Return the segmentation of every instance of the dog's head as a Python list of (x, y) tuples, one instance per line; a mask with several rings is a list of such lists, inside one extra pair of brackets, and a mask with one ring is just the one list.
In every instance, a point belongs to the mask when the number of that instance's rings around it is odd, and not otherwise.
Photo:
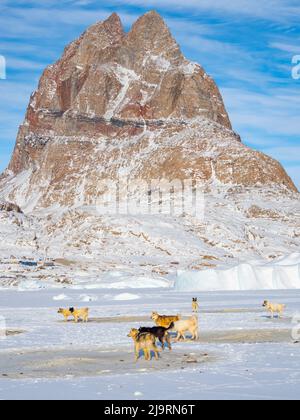
[(73, 314), (75, 310), (72, 306), (71, 308), (69, 308), (70, 313)]
[(139, 331), (136, 329), (131, 329), (128, 335), (128, 337), (133, 338), (131, 339), (136, 340), (137, 336), (139, 335)]
[(156, 312), (152, 312), (152, 314), (151, 318), (154, 322), (155, 321), (159, 318), (159, 314)]
[(270, 303), (266, 300), (265, 300), (262, 306), (265, 307), (267, 307), (269, 304)]
[(64, 309), (63, 308), (59, 308), (58, 312), (56, 313), (60, 314), (63, 314), (64, 313)]
[(193, 302), (195, 302), (195, 304), (198, 300), (198, 298), (193, 298)]

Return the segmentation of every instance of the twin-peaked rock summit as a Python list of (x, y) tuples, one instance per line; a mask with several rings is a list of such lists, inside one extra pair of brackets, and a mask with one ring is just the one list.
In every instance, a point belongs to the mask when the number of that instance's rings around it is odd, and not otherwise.
[[(93, 25), (78, 39), (68, 46), (60, 60), (46, 69), (42, 76), (37, 90), (31, 97), (25, 120), (19, 131), (16, 147), (7, 174), (10, 179), (9, 188), (10, 200), (24, 207), (29, 201), (33, 206), (46, 207), (57, 202), (68, 206), (90, 202), (96, 193), (97, 179), (104, 177), (114, 178), (119, 176), (178, 179), (190, 178), (209, 181), (213, 178), (221, 182), (248, 186), (276, 184), (295, 191), (293, 183), (279, 164), (265, 155), (250, 150), (241, 143), (239, 137), (231, 129), (231, 124), (217, 86), (199, 65), (187, 61), (163, 20), (156, 12), (149, 12), (136, 21), (129, 33), (124, 32), (120, 19), (115, 13), (104, 22)], [(23, 173), (21, 197), (19, 183), (14, 181), (14, 177)], [(79, 198), (77, 184), (81, 185)]]

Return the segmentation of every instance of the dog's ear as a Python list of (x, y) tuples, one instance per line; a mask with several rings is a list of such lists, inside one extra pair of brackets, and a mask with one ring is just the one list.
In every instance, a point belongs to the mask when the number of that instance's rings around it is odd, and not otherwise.
[(74, 313), (74, 308), (72, 307), (73, 308), (69, 308), (69, 311), (72, 313)]

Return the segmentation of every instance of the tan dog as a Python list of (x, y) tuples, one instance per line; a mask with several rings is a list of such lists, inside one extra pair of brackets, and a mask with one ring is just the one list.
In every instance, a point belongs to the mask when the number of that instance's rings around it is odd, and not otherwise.
[(129, 332), (128, 337), (130, 337), (133, 339), (135, 348), (135, 361), (138, 361), (140, 350), (143, 350), (144, 354), (145, 360), (150, 361), (151, 359), (151, 351), (153, 351), (155, 355), (156, 360), (160, 359), (158, 353), (162, 351), (156, 345), (156, 337), (153, 335), (149, 333), (141, 333), (136, 329), (131, 329), (130, 334)]
[(192, 303), (192, 309), (193, 313), (198, 313), (199, 311), (199, 307), (198, 300), (197, 298), (193, 298)]
[(151, 318), (155, 323), (156, 325), (160, 327), (169, 328), (172, 322), (175, 322), (180, 320), (180, 316), (179, 315), (175, 316), (170, 316), (160, 315), (156, 312), (153, 312)]
[(272, 318), (274, 318), (274, 314), (277, 313), (279, 317), (280, 318), (283, 314), (284, 311), (286, 307), (286, 305), (282, 304), (274, 304), (266, 300), (265, 300), (263, 304), (263, 308), (264, 306), (267, 310), (267, 311), (271, 313)]
[(78, 323), (81, 318), (83, 321), (84, 322), (88, 322), (89, 314), (89, 308), (81, 308), (83, 309), (72, 308), (66, 309), (60, 308), (58, 311), (58, 313), (63, 315), (65, 319), (66, 322), (68, 322), (68, 318), (72, 316), (73, 316), (76, 323)]
[(179, 341), (182, 337), (184, 341), (185, 339), (185, 333), (190, 332), (192, 335), (192, 340), (196, 340), (199, 338), (198, 321), (198, 317), (194, 315), (190, 319), (186, 320), (180, 320), (174, 323), (174, 328), (172, 329), (178, 333), (177, 337), (177, 341)]

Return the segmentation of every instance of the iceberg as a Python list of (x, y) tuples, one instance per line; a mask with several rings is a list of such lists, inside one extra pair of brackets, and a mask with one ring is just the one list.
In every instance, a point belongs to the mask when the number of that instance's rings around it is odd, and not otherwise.
[(269, 290), (300, 289), (300, 253), (295, 253), (269, 263), (255, 262), (238, 264), (229, 268), (217, 268), (200, 271), (184, 271), (178, 272), (175, 282), (175, 290), (180, 291), (238, 291)]

